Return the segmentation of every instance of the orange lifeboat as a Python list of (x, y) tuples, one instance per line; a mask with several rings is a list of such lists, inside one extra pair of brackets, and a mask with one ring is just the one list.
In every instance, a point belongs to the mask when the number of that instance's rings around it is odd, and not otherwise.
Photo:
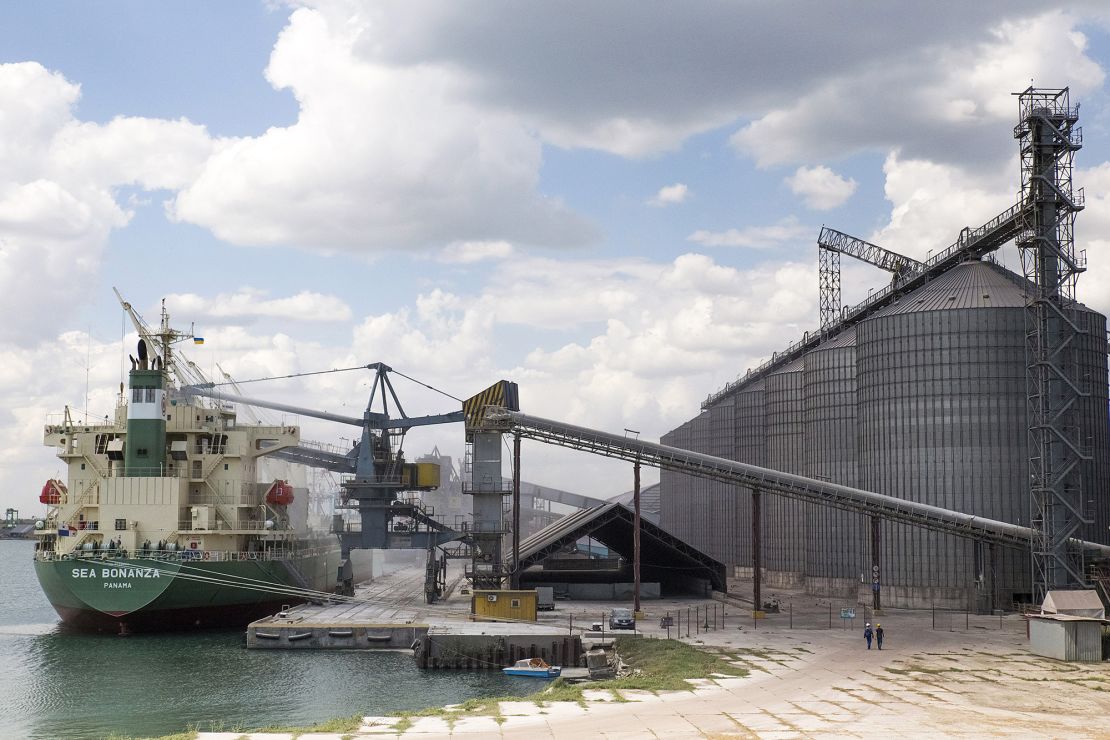
[(66, 486), (60, 480), (54, 479), (48, 479), (44, 485), (41, 491), (39, 499), (42, 504), (55, 505), (60, 504), (67, 491)]
[(266, 500), (267, 504), (281, 506), (286, 506), (292, 503), (294, 499), (293, 486), (287, 482), (282, 480), (276, 480), (271, 486), (266, 496)]

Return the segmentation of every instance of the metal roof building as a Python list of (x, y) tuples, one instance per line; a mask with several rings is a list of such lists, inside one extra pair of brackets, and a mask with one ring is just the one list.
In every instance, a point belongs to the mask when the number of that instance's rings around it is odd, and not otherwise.
[[(543, 582), (542, 566), (547, 558), (558, 554), (583, 538), (590, 537), (622, 556), (630, 565), (633, 555), (634, 511), (623, 503), (611, 502), (570, 514), (521, 542), (520, 549), (520, 567), (525, 570), (521, 582)], [(664, 593), (702, 592), (701, 584), (707, 584), (715, 590), (726, 591), (726, 565), (641, 516), (641, 572), (644, 581), (659, 582)], [(567, 571), (561, 568), (556, 577), (563, 582), (568, 579)], [(620, 573), (618, 577), (630, 580), (628, 573)]]

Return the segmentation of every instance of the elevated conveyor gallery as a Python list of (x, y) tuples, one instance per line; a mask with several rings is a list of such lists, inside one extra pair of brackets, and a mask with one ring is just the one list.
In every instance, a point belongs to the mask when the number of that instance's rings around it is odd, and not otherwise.
[[(1009, 547), (1029, 549), (1032, 535), (1031, 528), (1006, 522), (978, 517), (960, 512), (744, 463), (532, 416), (495, 407), (488, 407), (483, 425), (530, 439), (687, 474), (737, 484), (744, 487), (809, 502)], [(1096, 558), (1110, 558), (1110, 546), (1073, 539), (1070, 544)]]

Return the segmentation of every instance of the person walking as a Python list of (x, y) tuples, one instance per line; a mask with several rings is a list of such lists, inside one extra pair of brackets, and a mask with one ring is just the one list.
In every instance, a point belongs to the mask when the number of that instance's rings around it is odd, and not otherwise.
[(872, 646), (873, 631), (870, 623), (865, 623), (864, 635), (868, 650), (870, 650)]
[(875, 637), (877, 645), (878, 650), (882, 650), (884, 634), (884, 631), (880, 624), (876, 624), (875, 633)]

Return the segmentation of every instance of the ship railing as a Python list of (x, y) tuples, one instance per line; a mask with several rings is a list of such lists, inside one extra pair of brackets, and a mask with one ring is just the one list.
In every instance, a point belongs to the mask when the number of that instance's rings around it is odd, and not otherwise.
[(52, 413), (45, 416), (45, 429), (46, 433), (64, 433), (69, 434), (75, 432), (88, 432), (101, 429), (117, 427), (115, 421), (102, 420), (98, 420), (92, 423), (79, 423), (71, 421), (67, 422), (64, 413)]
[[(253, 426), (249, 425), (236, 425), (237, 429), (245, 430), (248, 429), (254, 433), (255, 437), (294, 435), (298, 435), (298, 427), (290, 425), (286, 426), (269, 426), (257, 425)], [(268, 449), (264, 444), (258, 449)]]
[(276, 533), (286, 531), (277, 526), (277, 523), (272, 523), (268, 528), (265, 521), (245, 520), (236, 521), (232, 520), (226, 521), (221, 520), (211, 523), (218, 526), (212, 526), (205, 528), (195, 526), (193, 520), (181, 520), (178, 525), (178, 530), (185, 533), (192, 532), (203, 532), (237, 530), (250, 531), (271, 531)]
[(232, 523), (237, 522), (238, 516), (236, 510), (228, 511), (224, 508), (228, 505), (223, 501), (223, 494), (212, 485), (206, 474), (204, 477), (204, 482), (207, 487), (217, 499), (213, 506), (218, 516), (228, 528), (232, 528)]
[(123, 466), (113, 467), (108, 471), (106, 477), (118, 478), (133, 477), (139, 478), (144, 477), (185, 478), (191, 477), (188, 464), (178, 466), (152, 467), (132, 467), (128, 468)]
[(214, 505), (237, 506), (257, 506), (261, 504), (261, 497), (253, 493), (240, 493), (236, 494), (228, 493), (191, 493), (188, 497), (188, 505)]
[(36, 552), (35, 559), (42, 561), (63, 561), (67, 560), (86, 561), (92, 560), (101, 561), (147, 559), (169, 562), (236, 562), (285, 560), (316, 556), (330, 553), (335, 548), (321, 547), (277, 547), (259, 551), (239, 551), (191, 549), (187, 548), (174, 550), (138, 549), (131, 551), (125, 549), (105, 550), (77, 550), (65, 553), (48, 550)]

